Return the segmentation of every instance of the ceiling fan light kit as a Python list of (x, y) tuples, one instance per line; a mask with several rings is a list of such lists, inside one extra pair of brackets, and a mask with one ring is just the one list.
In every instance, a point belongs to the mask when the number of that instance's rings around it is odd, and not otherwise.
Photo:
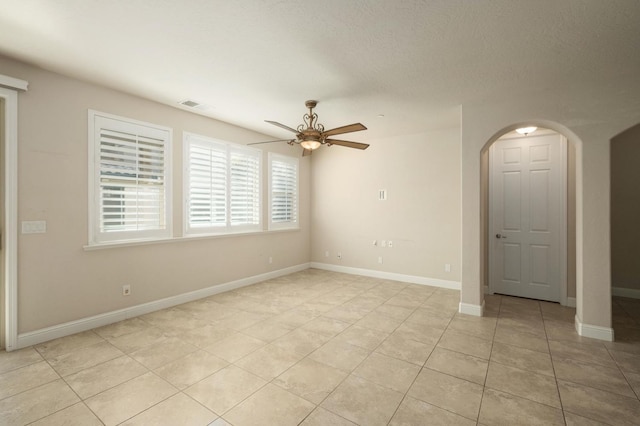
[(289, 140), (279, 140), (251, 143), (249, 145), (277, 142), (286, 142), (291, 145), (298, 144), (303, 147), (303, 156), (311, 155), (312, 151), (323, 145), (337, 145), (364, 150), (370, 146), (364, 143), (340, 140), (336, 139), (329, 139), (328, 137), (335, 135), (359, 131), (368, 129), (360, 123), (356, 123), (340, 127), (325, 131), (323, 125), (318, 122), (318, 116), (313, 110), (316, 106), (318, 102), (314, 100), (307, 100), (304, 105), (310, 110), (303, 117), (303, 122), (295, 129), (274, 121), (265, 120), (266, 122), (292, 132), (296, 134), (296, 138)]

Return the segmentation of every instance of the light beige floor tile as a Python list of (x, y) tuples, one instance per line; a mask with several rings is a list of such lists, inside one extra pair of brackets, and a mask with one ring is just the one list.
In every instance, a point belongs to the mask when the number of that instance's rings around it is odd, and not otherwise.
[(406, 397), (400, 406), (388, 426), (404, 426), (419, 425), (442, 426), (475, 426), (477, 422), (455, 414), (414, 398)]
[(247, 328), (267, 319), (271, 317), (271, 315), (265, 314), (261, 314), (249, 312), (244, 312), (240, 312), (229, 316), (217, 321), (217, 324), (226, 327), (239, 331)]
[(405, 322), (396, 329), (394, 334), (398, 335), (405, 339), (415, 340), (425, 344), (434, 346), (437, 344), (445, 330), (444, 328), (439, 328), (428, 326), (424, 326), (417, 323)]
[(272, 345), (268, 345), (260, 349), (235, 362), (235, 365), (248, 371), (268, 381), (273, 379), (289, 368), (303, 358), (303, 355), (288, 351)]
[(422, 304), (423, 300), (404, 294), (399, 294), (392, 297), (387, 300), (386, 304), (405, 308), (413, 310), (418, 307)]
[(256, 324), (243, 330), (242, 333), (267, 342), (271, 342), (284, 335), (291, 332), (292, 328), (273, 321), (264, 321)]
[(85, 404), (80, 402), (73, 405), (48, 416), (31, 424), (31, 426), (103, 426), (103, 424), (89, 409)]
[(549, 346), (547, 340), (543, 338), (528, 334), (516, 333), (509, 330), (502, 329), (498, 329), (495, 334), (494, 341), (497, 342), (540, 352), (549, 353)]
[(391, 333), (401, 324), (403, 320), (393, 318), (382, 314), (377, 312), (371, 312), (355, 323), (356, 326), (358, 326), (387, 333)]
[(85, 400), (88, 407), (108, 426), (118, 424), (134, 416), (160, 402), (177, 393), (177, 389), (172, 386), (168, 383), (152, 373), (147, 373), (143, 375), (133, 379)]
[(235, 330), (216, 324), (208, 324), (204, 326), (194, 329), (183, 334), (178, 337), (182, 340), (197, 347), (202, 348), (209, 346), (218, 342), (237, 333)]
[(615, 368), (616, 364), (605, 347), (588, 344), (583, 344), (575, 342), (561, 341), (549, 341), (550, 350), (553, 357), (556, 358), (572, 359), (588, 363), (598, 364), (607, 367)]
[(636, 373), (625, 372), (624, 374), (628, 382), (634, 391), (637, 397), (640, 399), (640, 374)]
[(445, 329), (448, 326), (452, 319), (452, 315), (438, 311), (434, 311), (429, 309), (418, 308), (405, 320), (411, 323), (415, 323), (423, 327), (429, 327)]
[(420, 371), (420, 366), (380, 354), (374, 352), (355, 369), (352, 374), (361, 377), (379, 385), (383, 386), (404, 394), (411, 385)]
[(299, 426), (329, 426), (327, 425), (336, 426), (358, 426), (353, 423), (327, 410), (320, 407), (317, 407)]
[(102, 341), (93, 345), (83, 347), (48, 359), (51, 366), (63, 377), (110, 360), (123, 355), (124, 353), (106, 341)]
[(556, 425), (560, 426), (564, 425), (564, 419), (562, 411), (559, 409), (551, 407), (506, 393), (487, 388), (484, 393), (479, 418), (479, 423), (490, 425)]
[(340, 341), (332, 340), (324, 345), (308, 356), (309, 358), (327, 365), (349, 372), (356, 368), (370, 353), (368, 350)]
[(264, 347), (267, 343), (253, 337), (245, 335), (241, 333), (237, 333), (203, 349), (211, 353), (216, 356), (229, 362), (234, 362), (253, 352), (258, 349)]
[(150, 369), (155, 369), (178, 359), (190, 353), (197, 351), (197, 347), (181, 340), (175, 337), (168, 337), (158, 343), (144, 347), (131, 353), (130, 356), (145, 366)]
[(139, 318), (133, 318), (94, 329), (93, 331), (104, 339), (112, 339), (123, 335), (146, 330), (152, 327), (146, 322)]
[(102, 338), (92, 331), (87, 331), (64, 337), (49, 341), (35, 346), (35, 348), (46, 360), (81, 348), (105, 341)]
[(414, 383), (409, 390), (408, 395), (473, 420), (477, 419), (478, 414), (482, 397), (483, 386), (426, 368), (423, 368)]
[(493, 340), (496, 328), (496, 320), (488, 317), (475, 317), (458, 313), (451, 321), (447, 329), (457, 330), (457, 331), (487, 340)]
[(616, 363), (617, 363), (624, 372), (640, 373), (640, 354), (636, 354), (614, 350), (609, 350)]
[(32, 389), (60, 378), (58, 374), (51, 368), (47, 362), (42, 361), (37, 363), (33, 364), (1, 374), (0, 375), (0, 400), (27, 390)]
[(373, 312), (402, 321), (406, 320), (414, 311), (416, 309), (400, 306), (396, 306), (388, 303), (388, 302), (376, 308)]
[(395, 332), (390, 335), (376, 350), (375, 352), (389, 356), (421, 366), (423, 365), (431, 353), (434, 347), (433, 345), (429, 345), (421, 342), (403, 337), (402, 334)]
[(22, 349), (13, 351), (12, 352), (0, 351), (0, 373), (4, 373), (12, 370), (34, 364), (43, 360), (43, 357), (32, 347)]
[(458, 352), (452, 351), (442, 348), (436, 347), (431, 354), (425, 365), (428, 368), (466, 380), (483, 385), (486, 377), (488, 365), (488, 361), (480, 358)]
[(69, 385), (81, 398), (85, 399), (132, 379), (148, 372), (149, 370), (128, 356), (125, 355), (67, 376), (65, 380)]
[(541, 318), (537, 320), (522, 318), (522, 314), (515, 318), (511, 318), (499, 317), (497, 324), (496, 331), (499, 330), (508, 333), (531, 334), (530, 335), (545, 339), (546, 335), (544, 324)]
[(186, 389), (184, 392), (217, 414), (222, 415), (250, 395), (265, 385), (267, 382), (256, 376), (235, 366), (231, 365), (219, 371)]
[(228, 362), (216, 357), (205, 351), (199, 350), (160, 367), (154, 372), (180, 390), (184, 389), (227, 366)]
[(294, 426), (299, 424), (315, 407), (315, 405), (272, 384), (268, 384), (252, 395), (225, 414), (225, 418), (235, 426), (247, 426), (259, 424), (285, 426), (289, 425)]
[(317, 317), (318, 315), (305, 310), (301, 310), (297, 309), (299, 310), (294, 310), (275, 316), (272, 320), (277, 323), (280, 323), (289, 328), (297, 328), (302, 326)]
[(618, 368), (610, 368), (595, 364), (591, 364), (573, 360), (558, 358), (554, 358), (553, 361), (556, 377), (563, 380), (584, 385), (611, 392), (631, 397), (637, 397)]
[(331, 367), (308, 358), (305, 358), (283, 373), (274, 380), (273, 383), (288, 391), (305, 399), (315, 404), (319, 404), (341, 383), (348, 374), (344, 371)]
[(327, 336), (303, 329), (297, 329), (275, 340), (272, 345), (280, 348), (286, 351), (293, 352), (302, 356), (306, 356), (325, 343), (331, 338)]
[(234, 426), (224, 420), (223, 418), (219, 418), (217, 419), (208, 425), (209, 426)]
[(442, 336), (438, 343), (438, 347), (444, 348), (454, 351), (463, 353), (488, 360), (491, 353), (492, 343), (491, 341), (475, 337), (453, 330), (446, 330)]
[(145, 330), (131, 333), (109, 339), (109, 343), (116, 347), (125, 353), (130, 354), (130, 353), (148, 346), (159, 343), (165, 340), (167, 337), (160, 328), (152, 327)]
[(206, 426), (216, 419), (216, 415), (186, 395), (179, 393), (163, 401), (125, 422), (120, 425), (125, 426), (134, 426), (138, 425), (143, 426), (151, 425), (158, 426)]
[(574, 413), (595, 420), (609, 424), (622, 425), (637, 425), (640, 417), (640, 401), (636, 398), (630, 398), (615, 394), (580, 385), (558, 380), (558, 385), (564, 411)]
[(485, 387), (505, 392), (540, 403), (559, 408), (561, 407), (556, 381), (553, 377), (501, 364), (490, 362)]
[(80, 401), (74, 392), (66, 385), (62, 379), (59, 379), (54, 381), (7, 398), (0, 400), (0, 418), (2, 424), (11, 425), (23, 425), (40, 419), (72, 405)]
[(343, 305), (335, 308), (323, 314), (323, 316), (331, 318), (350, 323), (354, 323), (362, 318), (371, 311), (360, 308), (348, 307)]
[(566, 425), (569, 426), (608, 426), (608, 424), (604, 423), (591, 419), (590, 419), (565, 411), (564, 413)]
[(386, 425), (390, 420), (403, 398), (403, 394), (381, 386), (361, 378), (351, 375), (322, 403), (322, 407), (351, 421), (357, 424), (374, 426), (377, 425)]
[(347, 328), (351, 326), (351, 324), (346, 322), (341, 321), (331, 318), (320, 316), (310, 321), (300, 328), (307, 330), (320, 334), (332, 337), (338, 334), (343, 331)]
[(551, 376), (554, 376), (550, 355), (544, 353), (505, 344), (494, 342), (491, 357), (491, 361), (534, 372)]
[(354, 325), (347, 329), (333, 339), (340, 341), (372, 351), (384, 341), (390, 334), (386, 332), (360, 327)]
[(232, 316), (241, 312), (240, 310), (222, 305), (214, 302), (207, 301), (204, 307), (204, 310), (199, 310), (192, 313), (196, 318), (206, 321), (211, 322), (215, 321), (219, 321)]

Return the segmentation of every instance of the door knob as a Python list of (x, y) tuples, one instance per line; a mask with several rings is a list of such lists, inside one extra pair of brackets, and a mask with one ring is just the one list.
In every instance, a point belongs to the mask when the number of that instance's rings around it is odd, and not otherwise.
[(504, 235), (501, 235), (499, 232), (497, 235), (496, 233), (496, 238), (499, 239), (505, 239), (508, 238)]

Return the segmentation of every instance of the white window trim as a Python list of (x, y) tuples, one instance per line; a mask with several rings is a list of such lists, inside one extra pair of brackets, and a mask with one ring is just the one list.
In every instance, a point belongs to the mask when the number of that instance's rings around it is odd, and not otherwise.
[[(88, 246), (110, 245), (143, 241), (165, 240), (172, 237), (173, 222), (172, 201), (172, 146), (173, 132), (171, 128), (89, 109), (88, 114), (88, 158), (89, 204), (88, 209), (89, 215)], [(124, 123), (148, 127), (168, 134), (165, 150), (165, 229), (150, 231), (139, 231), (123, 232), (107, 236), (99, 231), (99, 221), (98, 214), (99, 210), (98, 201), (99, 192), (97, 188), (99, 181), (99, 167), (96, 167), (97, 144), (96, 137), (96, 117), (120, 121)]]
[[(187, 238), (213, 236), (212, 237), (238, 234), (243, 235), (263, 232), (263, 187), (263, 164), (262, 151), (258, 149), (252, 148), (247, 146), (209, 137), (191, 132), (183, 132), (183, 236)], [(227, 209), (227, 222), (226, 226), (214, 227), (190, 227), (189, 197), (190, 191), (190, 165), (189, 161), (192, 138), (194, 142), (207, 143), (226, 146), (227, 150), (232, 149), (244, 150), (255, 153), (259, 159), (258, 173), (259, 179), (258, 200), (259, 206), (258, 223), (250, 225), (232, 225), (229, 223), (230, 217), (230, 213)], [(227, 168), (227, 177), (231, 171)]]
[[(300, 163), (298, 158), (270, 152), (268, 154), (268, 218), (269, 230), (293, 230), (300, 229)], [(296, 197), (295, 204), (296, 218), (295, 222), (286, 222), (274, 223), (272, 220), (272, 163), (274, 160), (284, 162), (291, 163), (296, 165)]]

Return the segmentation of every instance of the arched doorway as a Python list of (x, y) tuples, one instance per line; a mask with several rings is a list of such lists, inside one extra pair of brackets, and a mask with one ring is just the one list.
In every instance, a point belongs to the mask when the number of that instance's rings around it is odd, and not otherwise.
[[(481, 270), (485, 293), (490, 293), (495, 291), (516, 296), (555, 301), (567, 306), (576, 307), (576, 165), (577, 150), (574, 141), (548, 125), (540, 125), (535, 131), (525, 135), (516, 133), (515, 130), (531, 123), (510, 126), (498, 132), (486, 143), (481, 152), (481, 236), (482, 240), (481, 261)], [(557, 150), (560, 155), (556, 160), (557, 177), (553, 183), (557, 204), (554, 214), (559, 225), (552, 228), (553, 232), (524, 232), (520, 230), (504, 235), (498, 231), (492, 230), (500, 213), (495, 209), (496, 197), (491, 201), (490, 187), (493, 176), (501, 176), (501, 173), (491, 173), (490, 159), (497, 145), (526, 156), (542, 147), (544, 141), (557, 141)], [(503, 240), (507, 235), (516, 240), (524, 236), (533, 235), (534, 240), (540, 236), (553, 235), (553, 246), (540, 240), (531, 245), (532, 249), (519, 241)], [(529, 223), (530, 206), (526, 205), (522, 213), (518, 204), (518, 215), (522, 214), (525, 222)], [(516, 173), (518, 184), (529, 188), (530, 184), (519, 180), (528, 178), (525, 174)], [(544, 282), (549, 272), (546, 268), (550, 265), (554, 267), (551, 285)], [(510, 258), (498, 254), (508, 252), (506, 246), (512, 247), (517, 256)], [(551, 170), (545, 162), (544, 167), (530, 170), (532, 177), (537, 172)], [(504, 278), (504, 270), (514, 272), (514, 278)], [(524, 149), (524, 145), (533, 144), (537, 146)], [(522, 270), (529, 275), (520, 277)], [(496, 235), (500, 235), (500, 240), (493, 239)], [(540, 177), (550, 173), (538, 173)]]

